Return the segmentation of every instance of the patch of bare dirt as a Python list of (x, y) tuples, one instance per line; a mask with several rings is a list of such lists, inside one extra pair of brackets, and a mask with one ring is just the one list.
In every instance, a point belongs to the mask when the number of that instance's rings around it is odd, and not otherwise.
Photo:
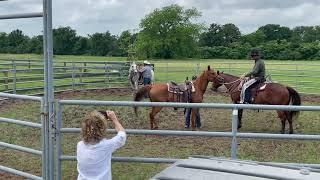
[(25, 178), (18, 176), (13, 175), (8, 173), (0, 172), (0, 180), (10, 180), (8, 179), (13, 180), (24, 180)]

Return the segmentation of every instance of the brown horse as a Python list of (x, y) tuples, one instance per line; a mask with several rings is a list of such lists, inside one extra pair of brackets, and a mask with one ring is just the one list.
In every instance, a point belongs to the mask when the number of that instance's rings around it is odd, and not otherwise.
[[(134, 98), (134, 101), (141, 101), (144, 97), (149, 97), (150, 101), (153, 102), (175, 102), (175, 100), (173, 94), (168, 92), (168, 85), (166, 84), (156, 84), (152, 85), (149, 85), (145, 86), (140, 89), (139, 89)], [(209, 82), (211, 82), (215, 79), (217, 75), (215, 71), (208, 66), (208, 68), (194, 81), (193, 82), (195, 91), (191, 93), (191, 102), (194, 103), (201, 103), (203, 100), (203, 95), (205, 92), (207, 88)], [(161, 111), (162, 107), (152, 107), (152, 110), (149, 115), (150, 117), (150, 123), (151, 129), (158, 129), (158, 125), (156, 121), (155, 120), (155, 115), (159, 112)], [(195, 121), (196, 113), (198, 112), (198, 108), (193, 108), (192, 111), (192, 118), (191, 120), (192, 130), (195, 130)], [(137, 107), (134, 107), (134, 109), (137, 116)]]
[[(253, 104), (279, 105), (290, 105), (288, 104), (297, 105), (301, 105), (301, 99), (299, 94), (293, 88), (276, 83), (268, 83), (263, 90), (257, 90)], [(233, 103), (239, 103), (240, 99), (241, 88), (238, 87), (241, 81), (238, 77), (232, 75), (221, 73), (217, 72), (218, 76), (214, 80), (212, 85), (212, 89), (215, 90), (222, 85), (224, 85), (228, 91), (231, 97)], [(287, 120), (290, 126), (289, 133), (292, 134), (293, 132), (293, 128), (292, 124), (293, 118), (297, 118), (299, 114), (299, 111), (282, 111), (278, 110), (277, 113), (280, 119), (282, 124), (281, 133), (285, 133), (285, 124)], [(241, 128), (242, 124), (242, 114), (243, 110), (239, 108), (238, 115), (238, 128)]]

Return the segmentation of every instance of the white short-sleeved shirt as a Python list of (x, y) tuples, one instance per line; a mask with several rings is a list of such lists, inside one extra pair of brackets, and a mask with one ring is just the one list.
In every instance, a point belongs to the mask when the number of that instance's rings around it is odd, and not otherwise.
[(111, 161), (112, 153), (124, 145), (126, 141), (126, 133), (120, 130), (117, 135), (111, 139), (103, 139), (98, 143), (93, 145), (89, 144), (86, 144), (82, 141), (78, 142), (77, 147), (77, 164), (78, 176), (78, 180), (112, 180), (111, 167)]

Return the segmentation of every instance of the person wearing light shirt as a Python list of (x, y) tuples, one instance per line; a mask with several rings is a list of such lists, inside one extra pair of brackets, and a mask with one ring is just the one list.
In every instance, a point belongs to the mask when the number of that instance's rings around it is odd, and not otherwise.
[[(125, 145), (126, 139), (126, 134), (124, 129), (118, 120), (114, 112), (112, 111), (93, 111), (86, 115), (86, 116), (81, 124), (81, 129), (82, 139), (77, 145), (77, 160), (78, 180), (112, 180), (111, 165), (111, 161), (112, 153), (118, 149)], [(106, 139), (106, 135), (107, 123), (112, 121), (118, 134), (111, 139)]]

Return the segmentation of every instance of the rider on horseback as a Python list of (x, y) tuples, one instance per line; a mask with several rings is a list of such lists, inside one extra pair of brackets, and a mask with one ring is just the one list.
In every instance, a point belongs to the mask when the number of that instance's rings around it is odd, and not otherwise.
[(245, 77), (249, 77), (251, 79), (248, 81), (243, 85), (240, 97), (240, 103), (250, 103), (250, 89), (255, 85), (261, 83), (265, 81), (265, 66), (264, 62), (261, 58), (260, 51), (257, 49), (252, 49), (251, 52), (250, 57), (251, 55), (251, 59), (255, 61), (255, 64), (252, 71), (246, 74), (244, 74), (239, 78), (244, 79)]
[(145, 60), (144, 63), (144, 67), (140, 70), (138, 71), (141, 73), (142, 73), (143, 80), (143, 84), (146, 85), (147, 85), (151, 84), (152, 76), (152, 71), (153, 71), (151, 66), (150, 62), (149, 62)]

